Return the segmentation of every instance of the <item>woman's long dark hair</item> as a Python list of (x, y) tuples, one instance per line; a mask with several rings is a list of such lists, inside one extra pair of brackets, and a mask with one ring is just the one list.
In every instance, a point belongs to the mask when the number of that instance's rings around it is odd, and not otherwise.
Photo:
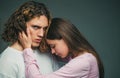
[(66, 43), (67, 44), (70, 51), (71, 52), (76, 52), (76, 54), (81, 53), (79, 52), (83, 53), (84, 51), (88, 52), (92, 54), (96, 57), (99, 69), (99, 75), (100, 77), (98, 78), (104, 78), (104, 70), (103, 65), (99, 57), (99, 56), (95, 50), (89, 43), (82, 35), (78, 29), (70, 22), (61, 18), (53, 18), (50, 26), (48, 30), (46, 35), (46, 39), (48, 39), (52, 40), (59, 39), (57, 40), (63, 39)]

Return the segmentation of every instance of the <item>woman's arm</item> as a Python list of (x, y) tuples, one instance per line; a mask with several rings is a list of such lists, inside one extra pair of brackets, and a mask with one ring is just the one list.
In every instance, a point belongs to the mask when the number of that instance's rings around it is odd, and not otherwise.
[(26, 72), (26, 78), (79, 78), (84, 76), (84, 78), (87, 78), (89, 69), (90, 69), (90, 65), (89, 65), (88, 61), (87, 61), (84, 59), (79, 59), (81, 58), (77, 59), (77, 58), (72, 60), (64, 66), (57, 71), (53, 73), (46, 75), (42, 75), (39, 70), (39, 68), (37, 64), (37, 61), (35, 59), (34, 53), (33, 53), (31, 48), (26, 48), (23, 53), (24, 58), (25, 62), (25, 68), (26, 66), (25, 72), (26, 70), (25, 74)]
[(43, 78), (38, 76), (38, 77), (36, 76), (39, 75), (40, 74), (38, 64), (37, 66), (37, 61), (36, 60), (33, 52), (31, 48), (26, 48), (25, 50), (24, 48), (23, 57), (24, 55), (25, 68), (25, 72), (26, 78), (27, 78)]
[(48, 75), (42, 75), (39, 70), (39, 68), (37, 64), (37, 62), (35, 58), (34, 54), (31, 48), (32, 41), (31, 38), (30, 33), (28, 28), (27, 31), (27, 35), (23, 32), (19, 34), (20, 38), (19, 40), (24, 49), (23, 54), (23, 55), (25, 62), (25, 68), (26, 66), (25, 71), (26, 78), (79, 78), (84, 76), (84, 78), (87, 78), (88, 72), (90, 68), (90, 65), (89, 65), (87, 60), (86, 59), (78, 58), (80, 59), (76, 58), (72, 60), (68, 63), (55, 72)]

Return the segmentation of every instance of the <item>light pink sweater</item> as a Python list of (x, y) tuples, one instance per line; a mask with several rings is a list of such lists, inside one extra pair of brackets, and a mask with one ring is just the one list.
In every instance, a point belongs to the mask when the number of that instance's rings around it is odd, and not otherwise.
[(72, 59), (65, 65), (58, 70), (50, 74), (44, 75), (41, 74), (39, 70), (40, 67), (38, 67), (37, 62), (33, 53), (32, 49), (28, 48), (24, 50), (23, 54), (25, 62), (26, 67), (25, 72), (26, 70), (26, 78), (99, 78), (98, 66), (97, 63), (96, 59), (93, 55), (89, 53), (85, 53)]

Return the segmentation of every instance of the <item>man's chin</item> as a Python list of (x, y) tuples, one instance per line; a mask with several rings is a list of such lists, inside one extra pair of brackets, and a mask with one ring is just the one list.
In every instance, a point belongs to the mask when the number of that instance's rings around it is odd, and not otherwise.
[(39, 46), (39, 44), (36, 44), (32, 45), (32, 48), (38, 48)]

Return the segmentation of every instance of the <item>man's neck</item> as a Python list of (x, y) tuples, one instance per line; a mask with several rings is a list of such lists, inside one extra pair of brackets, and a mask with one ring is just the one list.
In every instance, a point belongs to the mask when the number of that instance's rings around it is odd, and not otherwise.
[(9, 47), (11, 47), (20, 51), (23, 51), (23, 48), (18, 41), (14, 43)]

